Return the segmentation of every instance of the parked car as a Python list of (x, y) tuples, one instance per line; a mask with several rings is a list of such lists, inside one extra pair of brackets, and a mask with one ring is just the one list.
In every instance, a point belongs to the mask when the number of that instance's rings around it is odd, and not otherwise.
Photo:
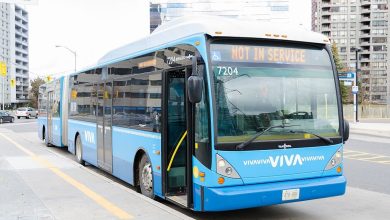
[(22, 117), (26, 117), (24, 118), (28, 119), (32, 117), (38, 118), (38, 114), (36, 110), (34, 108), (28, 107), (24, 107), (22, 108), (18, 108), (15, 115), (16, 115), (16, 116), (19, 120)]
[(9, 122), (13, 123), (14, 121), (14, 116), (11, 115), (7, 112), (5, 112), (1, 111), (0, 114), (0, 124), (4, 123), (5, 122)]

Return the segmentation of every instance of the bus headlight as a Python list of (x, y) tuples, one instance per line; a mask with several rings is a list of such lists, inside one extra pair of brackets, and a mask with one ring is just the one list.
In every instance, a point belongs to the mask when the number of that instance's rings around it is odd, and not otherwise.
[(231, 178), (240, 178), (239, 174), (238, 174), (232, 166), (223, 158), (218, 154), (216, 154), (217, 164), (217, 173), (224, 176)]
[(341, 147), (332, 157), (328, 163), (325, 169), (325, 170), (329, 170), (340, 164), (342, 161), (342, 152)]

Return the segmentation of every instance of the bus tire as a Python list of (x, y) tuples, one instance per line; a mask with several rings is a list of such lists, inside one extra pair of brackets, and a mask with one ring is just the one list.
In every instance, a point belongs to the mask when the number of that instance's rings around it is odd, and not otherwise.
[(46, 147), (51, 147), (51, 144), (50, 144), (48, 139), (46, 138), (45, 127), (44, 125), (42, 128), (42, 140), (46, 141), (45, 142)]
[(77, 135), (75, 143), (75, 147), (76, 161), (80, 164), (84, 166), (85, 165), (85, 161), (82, 158), (82, 144), (80, 135)]
[(139, 185), (141, 193), (146, 196), (150, 198), (154, 199), (153, 184), (153, 175), (151, 162), (150, 162), (148, 157), (144, 154), (143, 154), (138, 166)]
[(45, 126), (42, 126), (42, 140), (45, 140)]

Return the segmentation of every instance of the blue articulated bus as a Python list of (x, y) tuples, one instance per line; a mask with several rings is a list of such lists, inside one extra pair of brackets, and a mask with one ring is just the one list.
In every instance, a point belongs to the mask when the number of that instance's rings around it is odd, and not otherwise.
[(218, 17), (181, 18), (161, 26), (148, 37), (112, 51), (99, 60), (96, 66), (65, 76), (59, 77), (41, 87), (39, 127), (39, 135), (47, 144), (67, 148), (81, 164), (87, 163), (100, 168), (118, 178), (138, 187), (141, 193), (150, 198), (158, 197), (196, 211), (221, 211), (270, 205), (343, 195), (346, 188), (346, 180), (343, 174), (343, 144), (349, 137), (349, 127), (343, 116), (337, 74), (331, 52), (328, 39), (322, 35), (296, 27), (236, 20)]

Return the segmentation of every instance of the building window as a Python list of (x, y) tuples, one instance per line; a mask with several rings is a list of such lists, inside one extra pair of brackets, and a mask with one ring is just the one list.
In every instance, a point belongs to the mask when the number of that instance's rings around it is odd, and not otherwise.
[(386, 46), (384, 45), (381, 45), (377, 46), (373, 46), (373, 51), (386, 51)]
[[(161, 119), (161, 84), (162, 86), (161, 72), (156, 72), (150, 73), (132, 75), (131, 78), (123, 79), (114, 81), (113, 106), (113, 125), (116, 126), (124, 127), (153, 132), (160, 132), (161, 128), (160, 117)], [(128, 92), (130, 88), (130, 92)]]

